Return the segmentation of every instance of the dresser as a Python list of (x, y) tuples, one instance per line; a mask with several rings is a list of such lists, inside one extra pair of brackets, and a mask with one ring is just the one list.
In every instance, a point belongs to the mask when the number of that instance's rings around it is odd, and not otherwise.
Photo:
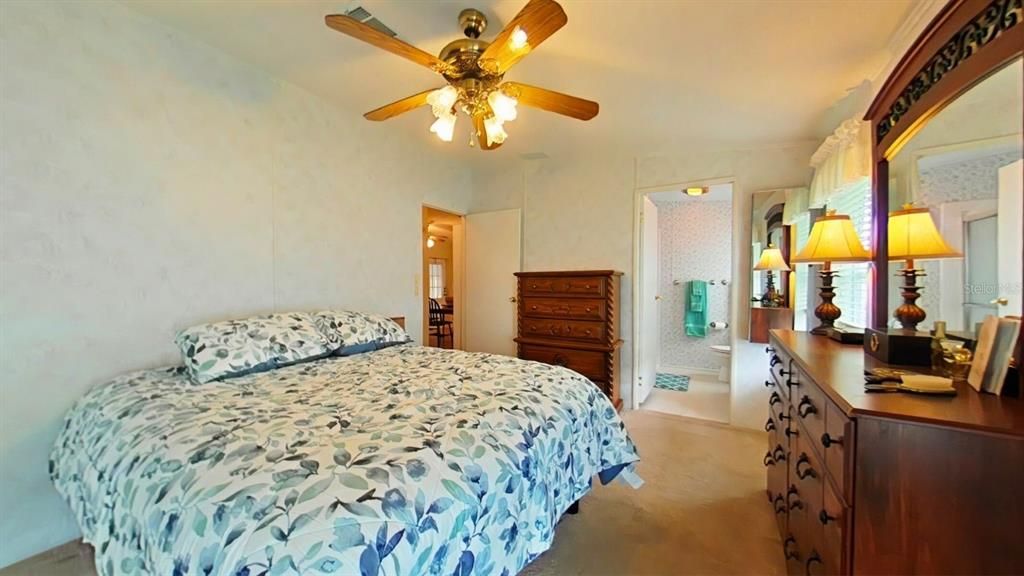
[(606, 270), (583, 271), (531, 272), (517, 272), (518, 334), (515, 339), (519, 358), (567, 367), (590, 379), (602, 389), (618, 410), (622, 403), (618, 389), (619, 350), (623, 341), (619, 337), (619, 301), (621, 272)]
[(861, 346), (842, 345), (824, 337), (788, 330), (772, 330), (768, 347), (770, 374), (764, 384), (771, 390), (765, 427), (770, 443), (762, 461), (767, 470), (767, 497), (776, 514), (789, 574), (1024, 574), (1024, 546), (1021, 529), (1024, 525), (1024, 400), (980, 394), (963, 384), (955, 397), (922, 396), (903, 393), (865, 393), (863, 369), (885, 366), (864, 354)]

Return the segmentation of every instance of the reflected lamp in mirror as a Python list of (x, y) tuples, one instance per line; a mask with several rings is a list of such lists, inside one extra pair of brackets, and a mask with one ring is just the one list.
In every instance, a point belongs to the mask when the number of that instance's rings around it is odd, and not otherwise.
[(776, 288), (774, 282), (774, 272), (790, 271), (790, 267), (786, 263), (781, 250), (770, 244), (762, 252), (757, 264), (752, 269), (756, 271), (767, 271), (767, 277), (766, 291), (761, 298), (761, 304), (765, 307), (779, 307), (784, 305), (785, 301), (783, 296)]
[(841, 315), (841, 311), (833, 302), (835, 295), (833, 280), (836, 274), (831, 268), (831, 263), (846, 262), (864, 262), (870, 260), (871, 255), (862, 245), (849, 216), (835, 214), (835, 210), (830, 210), (826, 215), (816, 219), (804, 248), (792, 259), (792, 263), (803, 263), (824, 264), (818, 274), (821, 278), (820, 296), (821, 302), (815, 309), (815, 316), (819, 319), (820, 325), (811, 330), (811, 334), (831, 336), (835, 329), (834, 323)]
[(917, 278), (925, 275), (922, 269), (915, 268), (915, 260), (925, 260), (962, 257), (962, 254), (948, 246), (936, 227), (928, 208), (916, 208), (907, 203), (902, 209), (889, 214), (888, 229), (888, 260), (905, 260), (905, 266), (896, 275), (904, 277), (900, 292), (904, 302), (894, 311), (894, 316), (905, 330), (916, 330), (918, 324), (924, 321), (926, 314), (924, 310), (916, 304), (923, 286), (917, 285)]

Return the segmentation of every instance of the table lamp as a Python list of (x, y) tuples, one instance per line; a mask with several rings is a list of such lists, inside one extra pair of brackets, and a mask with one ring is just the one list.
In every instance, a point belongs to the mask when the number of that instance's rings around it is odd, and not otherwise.
[(769, 243), (768, 247), (763, 250), (757, 263), (752, 269), (756, 271), (767, 271), (767, 282), (766, 291), (761, 299), (762, 305), (766, 307), (775, 307), (779, 306), (783, 300), (782, 296), (775, 288), (773, 271), (790, 271), (790, 267), (786, 263), (780, 249), (774, 247)]
[(795, 263), (822, 263), (823, 267), (819, 273), (822, 283), (820, 290), (821, 303), (815, 308), (815, 316), (820, 320), (820, 325), (811, 330), (812, 334), (834, 336), (835, 329), (834, 323), (841, 315), (841, 311), (833, 302), (835, 291), (832, 283), (836, 273), (830, 268), (833, 262), (862, 262), (870, 260), (870, 253), (863, 247), (848, 215), (837, 215), (833, 209), (824, 215), (816, 220), (810, 232), (806, 245), (791, 261)]
[(904, 301), (894, 312), (894, 317), (898, 319), (903, 329), (915, 331), (919, 323), (923, 322), (926, 317), (925, 311), (916, 304), (922, 288), (916, 284), (917, 277), (925, 275), (924, 271), (915, 267), (915, 260), (924, 260), (962, 257), (962, 254), (948, 246), (937, 229), (928, 208), (914, 208), (912, 204), (905, 204), (902, 209), (889, 214), (888, 229), (888, 260), (905, 260), (905, 266), (896, 274), (904, 278), (901, 295)]

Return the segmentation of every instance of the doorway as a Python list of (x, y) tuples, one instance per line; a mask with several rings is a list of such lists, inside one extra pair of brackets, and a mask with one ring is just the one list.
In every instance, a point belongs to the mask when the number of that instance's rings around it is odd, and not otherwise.
[(422, 214), (423, 293), (424, 327), (423, 342), (428, 346), (450, 349), (463, 349), (463, 319), (464, 301), (462, 297), (464, 283), (465, 223), (462, 215), (423, 205)]
[(636, 377), (633, 400), (635, 408), (725, 423), (730, 421), (731, 344), (733, 339), (732, 300), (736, 295), (732, 277), (733, 232), (732, 181), (709, 182), (641, 192), (638, 202), (637, 264), (635, 358)]

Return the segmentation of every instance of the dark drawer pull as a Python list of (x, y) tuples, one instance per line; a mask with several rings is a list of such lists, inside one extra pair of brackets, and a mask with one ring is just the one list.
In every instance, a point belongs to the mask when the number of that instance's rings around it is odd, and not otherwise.
[(782, 462), (786, 461), (785, 450), (779, 443), (772, 453), (773, 456), (776, 462)]
[(766, 353), (771, 354), (775, 352), (775, 349), (771, 346), (766, 346), (765, 351)]
[(561, 354), (556, 354), (553, 358), (553, 362), (555, 365), (564, 367), (568, 365), (569, 359)]
[(824, 509), (820, 511), (818, 518), (822, 525), (827, 525), (829, 521), (835, 521), (837, 518), (833, 516), (830, 516)]
[(780, 357), (776, 355), (773, 354), (770, 360), (770, 368), (774, 367), (776, 365), (781, 363), (782, 361)]
[(782, 402), (781, 398), (778, 393), (779, 392), (772, 392), (769, 402), (770, 406)]
[(779, 416), (780, 420), (791, 420), (791, 416), (790, 416), (787, 414), (780, 414)]
[(765, 455), (763, 461), (764, 466), (768, 466), (773, 465), (775, 464), (775, 460), (773, 459), (771, 451), (768, 451)]
[(776, 429), (776, 427), (774, 421), (770, 416), (769, 418), (766, 422), (764, 428), (766, 432), (769, 432)]
[(771, 380), (765, 380), (764, 384), (766, 388), (769, 388), (775, 385), (773, 381)]
[[(809, 458), (806, 453), (802, 453), (795, 464), (796, 474), (801, 479), (805, 479), (809, 477), (814, 478), (818, 477), (815, 471), (809, 464)], [(807, 468), (801, 469), (801, 464), (807, 464)]]
[(785, 370), (787, 369), (783, 368), (779, 370), (780, 376), (785, 377), (788, 375), (792, 375), (794, 373), (790, 370)]
[(784, 499), (781, 494), (776, 496), (774, 500), (775, 512), (778, 514), (782, 514), (786, 512), (786, 507)]
[(788, 437), (799, 436), (799, 432), (789, 426), (787, 426), (784, 432), (784, 434)]
[(823, 433), (821, 437), (821, 442), (824, 448), (829, 448), (832, 444), (838, 445), (842, 444), (841, 436), (840, 438), (835, 438), (831, 437), (828, 433)]
[(818, 413), (813, 403), (809, 397), (804, 395), (798, 405), (797, 412), (801, 418), (805, 418), (811, 414)]
[(790, 486), (787, 492), (786, 501), (789, 505), (789, 510), (803, 509), (802, 501), (798, 497), (795, 501), (791, 501), (791, 496), (799, 496), (798, 491), (795, 486)]
[(784, 542), (784, 553), (786, 559), (791, 559), (795, 560), (799, 557), (796, 551), (790, 552), (789, 548), (790, 544), (796, 545), (796, 541), (794, 537), (791, 536), (786, 538)]
[(816, 562), (816, 563), (823, 564), (823, 562), (821, 558), (816, 551), (812, 549), (811, 553), (806, 562), (805, 567), (806, 572), (807, 576), (811, 576), (811, 565)]

